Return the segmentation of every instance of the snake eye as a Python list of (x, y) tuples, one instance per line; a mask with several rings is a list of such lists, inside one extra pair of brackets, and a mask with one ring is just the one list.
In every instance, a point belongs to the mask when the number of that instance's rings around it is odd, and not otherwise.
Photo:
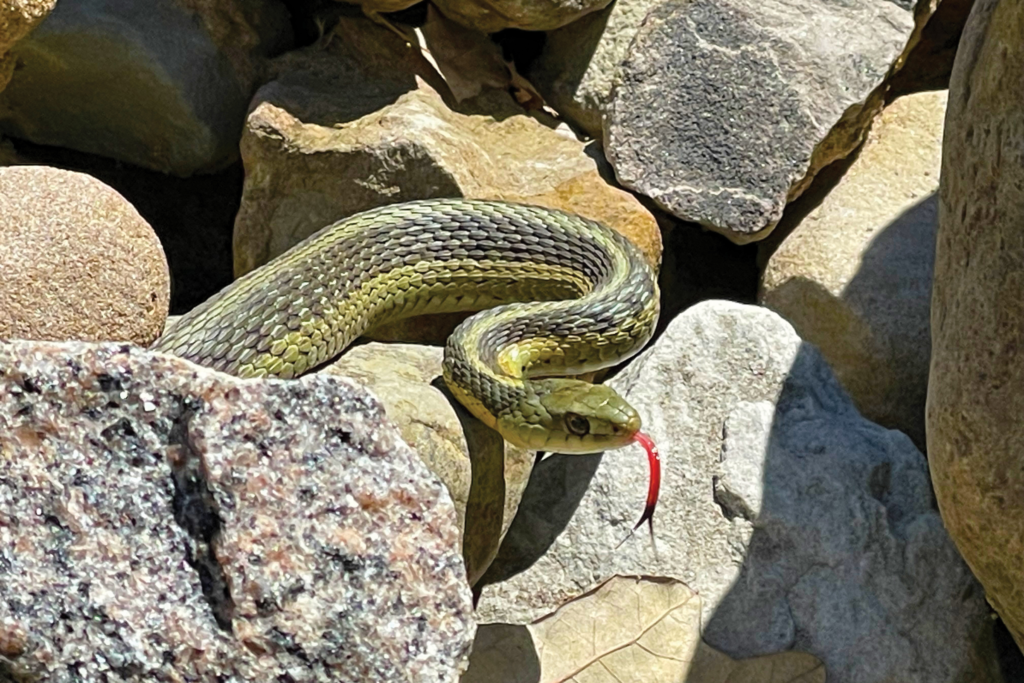
[(573, 434), (579, 436), (586, 436), (590, 430), (590, 424), (588, 419), (578, 414), (569, 412), (565, 414), (564, 419), (565, 425), (568, 431)]

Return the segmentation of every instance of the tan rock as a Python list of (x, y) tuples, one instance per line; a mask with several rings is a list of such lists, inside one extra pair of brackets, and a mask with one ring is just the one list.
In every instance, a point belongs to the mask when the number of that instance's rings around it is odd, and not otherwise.
[(534, 31), (550, 31), (571, 23), (592, 12), (600, 10), (609, 4), (610, 0), (520, 0), (436, 0), (436, 4), (445, 15), (468, 27), (484, 33), (491, 33), (510, 28)]
[(504, 442), (500, 435), (473, 418), (447, 390), (441, 377), (442, 349), (437, 347), (371, 343), (353, 348), (321, 372), (352, 378), (369, 388), (382, 402), (389, 418), (398, 428), (402, 436), (446, 486), (457, 510), (462, 537), (462, 550), (471, 586), (482, 575), (496, 555), (499, 544), (515, 515), (534, 462), (533, 454)]
[(964, 30), (951, 79), (943, 154), (932, 310), (932, 353), (926, 421), (931, 476), (944, 524), (1020, 647), (1024, 648), (1024, 418), (1024, 190), (1024, 5), (1019, 0), (977, 0)]
[(168, 311), (169, 273), (165, 257), (154, 231), (119, 193), (88, 175), (40, 166), (0, 167), (0, 294), (0, 339), (13, 338), (45, 340), (126, 341), (146, 346), (160, 334)]
[(919, 93), (897, 100), (879, 116), (857, 158), (830, 194), (798, 224), (769, 259), (762, 279), (759, 301), (789, 320), (802, 338), (818, 346), (864, 416), (883, 425), (907, 432), (919, 447), (924, 447), (924, 409), (928, 375), (930, 306), (940, 160), (946, 92)]

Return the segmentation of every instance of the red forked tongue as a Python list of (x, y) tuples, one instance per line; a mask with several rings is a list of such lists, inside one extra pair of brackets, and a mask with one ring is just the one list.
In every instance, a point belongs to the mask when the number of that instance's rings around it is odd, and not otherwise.
[(648, 494), (644, 511), (641, 517), (634, 527), (633, 532), (637, 529), (647, 520), (653, 538), (653, 516), (659, 495), (661, 474), (660, 469), (660, 459), (658, 450), (654, 442), (648, 435), (638, 432), (634, 435), (633, 440), (642, 446), (647, 452), (650, 473)]

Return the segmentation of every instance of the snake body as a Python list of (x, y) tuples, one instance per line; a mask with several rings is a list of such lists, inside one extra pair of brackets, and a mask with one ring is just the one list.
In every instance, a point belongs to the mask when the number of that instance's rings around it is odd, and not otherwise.
[(610, 388), (564, 377), (609, 367), (636, 354), (651, 337), (660, 311), (655, 272), (634, 244), (602, 224), (566, 212), (518, 203), (460, 199), (439, 199), (400, 203), (361, 212), (328, 226), (260, 268), (246, 274), (179, 319), (153, 347), (240, 377), (296, 377), (334, 358), (363, 333), (380, 323), (427, 313), (481, 311), (462, 322), (445, 344), (444, 378), (452, 393), (476, 416), (513, 443), (529, 448), (571, 452), (594, 452), (629, 444), (641, 426), (637, 412)]

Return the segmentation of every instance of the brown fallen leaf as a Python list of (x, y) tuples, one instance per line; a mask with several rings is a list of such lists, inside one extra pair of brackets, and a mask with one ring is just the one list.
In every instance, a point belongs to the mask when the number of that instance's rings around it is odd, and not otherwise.
[(507, 88), (511, 81), (511, 75), (498, 46), (486, 35), (462, 26), (444, 16), (431, 3), (428, 7), (426, 22), (419, 29), (423, 37), (425, 48), (438, 71), (448, 84), (457, 102), (478, 95), (484, 87)]
[(460, 683), (825, 683), (825, 666), (814, 656), (798, 652), (785, 652), (736, 661), (700, 640), (701, 598), (683, 583), (665, 578), (615, 576), (591, 591), (561, 606), (557, 611), (527, 626), (488, 624), (479, 626), (469, 666)]
[(434, 5), (429, 4), (425, 23), (417, 30), (422, 38), (421, 49), (447, 83), (457, 101), (468, 99), (480, 94), (486, 88), (508, 90), (519, 104), (526, 110), (546, 110), (543, 98), (529, 81), (517, 71), (513, 62), (505, 60), (500, 47), (485, 34), (465, 27), (447, 18)]

